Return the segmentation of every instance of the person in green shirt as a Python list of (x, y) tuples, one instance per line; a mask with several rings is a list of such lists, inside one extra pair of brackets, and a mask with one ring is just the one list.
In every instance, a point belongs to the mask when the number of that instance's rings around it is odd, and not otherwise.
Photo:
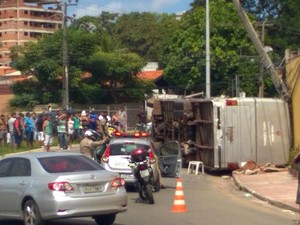
[(43, 124), (44, 141), (44, 147), (45, 151), (49, 152), (50, 150), (50, 146), (52, 145), (53, 137), (53, 127), (51, 119), (51, 116), (46, 116), (44, 121)]
[(80, 136), (80, 120), (78, 112), (77, 114), (76, 112), (73, 118), (74, 122), (74, 125), (73, 140), (79, 140)]
[(68, 145), (67, 128), (67, 117), (65, 113), (60, 113), (59, 117), (58, 115), (58, 120), (57, 127), (58, 137), (60, 148), (60, 150), (66, 150), (68, 149)]

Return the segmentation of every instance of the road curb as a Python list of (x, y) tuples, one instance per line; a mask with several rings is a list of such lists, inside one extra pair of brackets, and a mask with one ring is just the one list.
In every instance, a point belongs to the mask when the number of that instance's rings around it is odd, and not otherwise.
[[(18, 154), (23, 153), (39, 152), (43, 152), (45, 151), (43, 147), (39, 148), (38, 148), (30, 150), (20, 152), (16, 152), (8, 153), (4, 155), (0, 156), (0, 160), (1, 159), (6, 156)], [(51, 146), (50, 148), (50, 152), (55, 152), (60, 151), (60, 150), (59, 146)], [(72, 147), (72, 149), (76, 149), (76, 150), (80, 148), (80, 144), (73, 144)]]
[(259, 199), (277, 207), (282, 209), (289, 210), (299, 213), (299, 209), (295, 207), (289, 205), (275, 200), (274, 199), (270, 199), (257, 193), (253, 190), (252, 190), (245, 185), (243, 185), (235, 174), (234, 173), (232, 174), (233, 180), (235, 184), (239, 189), (240, 190), (249, 193), (258, 199)]

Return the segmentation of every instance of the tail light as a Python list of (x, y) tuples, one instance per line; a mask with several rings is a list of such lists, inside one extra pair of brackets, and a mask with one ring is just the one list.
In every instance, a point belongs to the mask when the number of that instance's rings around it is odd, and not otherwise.
[(149, 158), (150, 164), (155, 164), (156, 160), (153, 153), (153, 151), (151, 148), (151, 152), (150, 150), (148, 154)]
[(118, 178), (120, 177), (116, 178), (112, 181), (111, 186), (111, 187), (115, 188), (120, 187), (125, 185), (125, 180), (122, 178)]
[(102, 157), (103, 162), (108, 163), (110, 154), (110, 146), (108, 146), (104, 153)]
[(237, 100), (226, 100), (226, 106), (237, 106), (238, 104)]
[(54, 182), (48, 183), (48, 187), (50, 190), (57, 191), (64, 191), (69, 192), (74, 190), (71, 184), (65, 181), (60, 181), (62, 182)]

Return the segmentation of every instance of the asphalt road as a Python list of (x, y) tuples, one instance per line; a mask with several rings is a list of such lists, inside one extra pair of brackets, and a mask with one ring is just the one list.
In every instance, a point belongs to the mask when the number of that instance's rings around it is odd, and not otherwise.
[[(240, 191), (235, 187), (231, 179), (218, 176), (204, 175), (186, 175), (186, 170), (181, 174), (184, 194), (185, 204), (188, 212), (172, 212), (172, 210), (177, 182), (177, 178), (170, 178), (164, 179), (167, 188), (162, 190), (158, 193), (154, 193), (155, 205), (150, 205), (145, 202), (136, 201), (139, 193), (133, 192), (128, 192), (128, 211), (118, 215), (114, 225), (207, 225), (289, 225), (296, 224), (299, 215), (287, 210), (280, 209), (261, 201), (250, 195)], [(78, 218), (80, 219), (64, 220), (48, 223), (52, 225), (95, 225), (94, 221), (88, 218)]]
[[(286, 210), (281, 209), (259, 200), (247, 193), (240, 191), (234, 184), (230, 176), (215, 176), (206, 174), (204, 175), (186, 175), (186, 169), (183, 169), (181, 175), (182, 180), (185, 204), (188, 212), (172, 212), (172, 208), (174, 204), (175, 191), (178, 181), (176, 178), (164, 178), (164, 183), (167, 189), (162, 189), (160, 192), (154, 193), (155, 205), (150, 205), (145, 202), (137, 201), (138, 193), (134, 191), (128, 192), (128, 211), (124, 213), (118, 214), (114, 225), (209, 225), (296, 225), (299, 218), (299, 214)], [(76, 219), (70, 219), (53, 221), (46, 223), (49, 225), (97, 225), (91, 218), (78, 218)], [(2, 222), (0, 225), (18, 224), (22, 223), (14, 223)]]

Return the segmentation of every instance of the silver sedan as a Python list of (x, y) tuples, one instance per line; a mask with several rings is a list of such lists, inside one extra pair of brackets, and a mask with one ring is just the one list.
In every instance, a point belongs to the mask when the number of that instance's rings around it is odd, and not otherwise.
[(96, 162), (83, 155), (77, 153), (51, 152), (41, 152), (37, 153), (25, 153), (6, 157), (0, 160), (0, 220), (23, 220), (25, 225), (42, 225), (47, 220), (66, 218), (83, 217), (92, 217), (98, 225), (112, 225), (118, 213), (127, 211), (127, 195), (124, 186), (124, 179), (120, 178), (118, 173), (108, 171)]

